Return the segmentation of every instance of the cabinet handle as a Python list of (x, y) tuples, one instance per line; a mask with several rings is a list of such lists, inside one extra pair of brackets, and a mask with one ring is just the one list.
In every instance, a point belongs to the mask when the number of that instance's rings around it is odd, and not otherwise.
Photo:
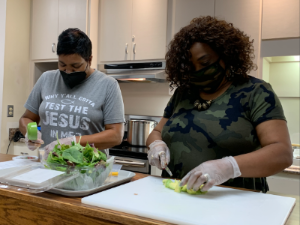
[(128, 54), (128, 43), (126, 43), (125, 50), (125, 54)]
[(55, 53), (55, 48), (54, 50), (55, 44), (54, 42), (52, 45), (52, 52)]
[(20, 155), (28, 155), (28, 153), (19, 152), (22, 154)]
[(136, 43), (134, 43), (133, 46), (133, 53), (136, 54)]

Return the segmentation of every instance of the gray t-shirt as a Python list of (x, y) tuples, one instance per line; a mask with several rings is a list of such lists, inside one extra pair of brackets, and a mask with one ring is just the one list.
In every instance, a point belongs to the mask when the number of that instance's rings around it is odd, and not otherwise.
[(59, 70), (54, 70), (43, 73), (35, 85), (25, 105), (26, 109), (40, 116), (40, 121), (42, 137), (45, 143), (44, 146), (56, 140), (56, 134), (58, 131), (58, 137), (63, 138), (75, 135), (75, 136), (95, 134), (105, 130), (105, 125), (125, 122), (124, 117), (124, 106), (120, 89), (116, 80), (103, 73), (96, 70), (86, 79), (80, 84), (71, 89), (66, 86), (63, 80)]

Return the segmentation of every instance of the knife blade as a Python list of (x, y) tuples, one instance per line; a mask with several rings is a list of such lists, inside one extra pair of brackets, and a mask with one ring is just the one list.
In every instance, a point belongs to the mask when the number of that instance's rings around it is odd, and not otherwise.
[[(171, 177), (174, 175), (172, 173), (166, 164), (165, 168), (164, 168)], [(165, 155), (165, 151), (164, 153), (163, 151), (159, 153), (160, 158), (162, 156), (160, 155)]]
[(173, 175), (169, 168), (166, 166), (165, 169), (170, 176), (172, 177)]

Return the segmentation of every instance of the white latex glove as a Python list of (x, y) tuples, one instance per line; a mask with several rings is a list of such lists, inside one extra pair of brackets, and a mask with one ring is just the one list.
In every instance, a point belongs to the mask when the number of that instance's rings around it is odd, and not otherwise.
[(193, 189), (198, 192), (200, 186), (206, 182), (206, 184), (202, 187), (201, 191), (208, 191), (212, 186), (221, 184), (232, 178), (239, 177), (241, 174), (239, 167), (235, 159), (231, 156), (220, 159), (208, 161), (203, 163), (196, 167), (187, 174), (181, 181), (180, 186), (187, 184), (187, 189)]
[(28, 140), (28, 136), (26, 132), (25, 139), (25, 144), (27, 145), (28, 149), (32, 150), (33, 151), (40, 147), (43, 143), (44, 145), (44, 141), (42, 139), (42, 134), (39, 130), (38, 132), (38, 136), (36, 141), (34, 141)]
[(149, 145), (150, 150), (148, 152), (148, 157), (149, 163), (150, 165), (155, 166), (160, 169), (164, 169), (166, 165), (170, 162), (170, 153), (169, 149), (165, 143), (161, 140), (156, 140)]
[[(44, 149), (45, 153), (45, 157), (47, 158), (50, 152), (51, 151), (52, 151), (56, 144), (57, 146), (58, 142), (56, 141), (54, 141), (52, 142), (46, 146), (45, 147)], [(67, 145), (71, 145), (72, 141), (75, 141), (76, 143), (76, 139), (75, 136), (70, 136), (72, 137), (62, 138), (64, 139), (59, 139), (59, 143), (62, 145), (63, 144)]]

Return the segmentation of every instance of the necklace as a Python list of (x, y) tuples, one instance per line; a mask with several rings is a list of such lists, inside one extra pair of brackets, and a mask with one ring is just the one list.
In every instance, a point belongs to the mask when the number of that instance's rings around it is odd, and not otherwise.
[(196, 100), (194, 103), (194, 109), (197, 109), (199, 111), (203, 111), (208, 109), (211, 105), (213, 101), (214, 100), (207, 100), (199, 99), (201, 100)]
[(196, 100), (194, 103), (194, 109), (198, 109), (196, 110), (201, 111), (207, 110), (210, 107), (214, 100), (218, 98), (220, 95), (224, 95), (222, 94), (227, 91), (228, 88), (225, 88), (228, 86), (225, 85), (229, 85), (230, 86), (232, 82), (230, 82), (226, 81), (223, 85), (220, 86), (225, 86), (225, 87), (222, 87), (227, 89), (213, 99), (207, 100), (203, 100), (200, 96), (200, 100)]

